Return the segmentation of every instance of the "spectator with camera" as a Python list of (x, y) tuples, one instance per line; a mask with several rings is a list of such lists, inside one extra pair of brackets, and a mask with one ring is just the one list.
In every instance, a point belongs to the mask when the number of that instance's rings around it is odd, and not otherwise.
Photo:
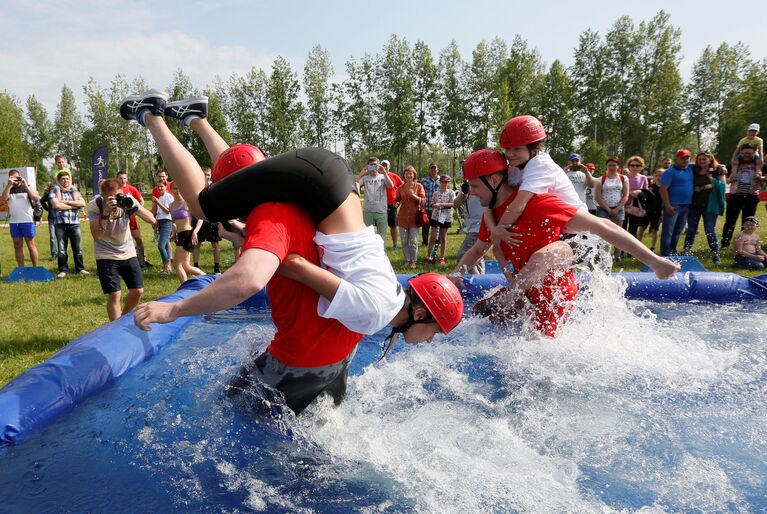
[(23, 246), (26, 242), (32, 266), (38, 266), (38, 252), (35, 241), (36, 233), (36, 228), (33, 215), (33, 204), (39, 200), (39, 196), (30, 187), (18, 170), (11, 170), (8, 175), (8, 180), (2, 193), (2, 199), (6, 201), (8, 206), (10, 229), (17, 265), (23, 267), (25, 263)]
[(392, 189), (394, 185), (385, 168), (380, 165), (377, 157), (371, 157), (368, 161), (368, 163), (357, 176), (357, 181), (360, 187), (364, 192), (363, 217), (365, 225), (370, 226), (374, 226), (376, 232), (382, 239), (385, 246), (387, 223), (387, 189)]
[[(139, 262), (142, 269), (146, 269), (152, 266), (145, 258), (145, 250), (142, 236), (135, 214), (130, 218), (130, 227), (131, 233), (136, 249)], [(135, 187), (128, 183), (128, 172), (123, 170), (117, 173), (116, 178), (120, 184), (123, 193), (131, 196), (136, 199), (139, 205), (144, 206), (144, 200), (140, 191)]]
[[(143, 293), (143, 276), (130, 230), (130, 217), (135, 214), (147, 223), (154, 224), (156, 219), (131, 196), (123, 193), (118, 179), (105, 179), (100, 185), (100, 195), (88, 204), (88, 216), (90, 228), (94, 241), (94, 250), (99, 278), (103, 293), (107, 295), (107, 313), (111, 322), (124, 313), (132, 310), (138, 303)], [(121, 277), (128, 287), (128, 294), (121, 309)]]
[(57, 183), (49, 194), (50, 203), (54, 211), (55, 230), (58, 247), (58, 278), (64, 278), (69, 271), (67, 249), (67, 244), (71, 241), (75, 267), (75, 273), (82, 275), (90, 275), (84, 268), (84, 264), (81, 243), (81, 232), (79, 222), (79, 210), (85, 207), (85, 202), (78, 190), (73, 186), (71, 174), (67, 169), (58, 172), (56, 177)]

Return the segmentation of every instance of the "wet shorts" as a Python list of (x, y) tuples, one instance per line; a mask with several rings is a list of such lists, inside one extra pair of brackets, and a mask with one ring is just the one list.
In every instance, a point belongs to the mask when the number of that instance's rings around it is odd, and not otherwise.
[(144, 288), (143, 277), (137, 257), (133, 257), (126, 260), (96, 259), (98, 277), (104, 294), (109, 294), (121, 290), (120, 277), (125, 282), (128, 289), (139, 289)]
[(34, 222), (27, 222), (25, 223), (10, 223), (10, 234), (12, 238), (26, 238), (30, 239), (36, 237), (36, 226)]
[(345, 395), (347, 385), (348, 369), (356, 351), (356, 348), (344, 359), (336, 363), (325, 366), (308, 368), (287, 366), (276, 359), (267, 351), (263, 353), (247, 366), (243, 366), (227, 386), (227, 396), (233, 396), (249, 392), (256, 392), (255, 402), (263, 401), (265, 395), (268, 402), (272, 388), (280, 392), (284, 398), (285, 403), (296, 415), (301, 412), (319, 396), (324, 393), (329, 394), (336, 405), (340, 404)]
[(185, 230), (177, 233), (176, 244), (181, 247), (188, 252), (192, 252), (196, 246), (192, 242), (192, 230)]
[(247, 217), (254, 208), (265, 202), (282, 202), (298, 204), (306, 210), (316, 225), (337, 209), (348, 197), (351, 192), (356, 190), (354, 176), (345, 160), (332, 152), (318, 148), (305, 148), (284, 153), (249, 166), (230, 175), (225, 179), (211, 185), (202, 191), (198, 197), (200, 205), (208, 221), (218, 221)]

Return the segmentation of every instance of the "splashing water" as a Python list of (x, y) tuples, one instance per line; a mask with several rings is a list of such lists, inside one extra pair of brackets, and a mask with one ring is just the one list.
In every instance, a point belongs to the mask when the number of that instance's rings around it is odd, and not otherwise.
[[(504, 512), (707, 511), (762, 511), (767, 509), (767, 405), (767, 341), (762, 331), (767, 321), (762, 304), (714, 305), (695, 303), (680, 305), (625, 301), (623, 281), (595, 271), (557, 340), (526, 337), (525, 331), (500, 329), (483, 319), (469, 319), (443, 340), (413, 348), (400, 344), (385, 362), (375, 364), (380, 336), (363, 339), (353, 364), (347, 400), (337, 409), (330, 401), (319, 401), (300, 417), (269, 420), (247, 416), (224, 397), (222, 389), (239, 365), (263, 349), (274, 331), (270, 325), (234, 324), (232, 313), (192, 325), (166, 351), (31, 440), (6, 452), (0, 485), (0, 504), (26, 512), (54, 505), (65, 510), (129, 510), (141, 490), (142, 510), (164, 511)], [(92, 491), (99, 489), (113, 491), (110, 501)]]

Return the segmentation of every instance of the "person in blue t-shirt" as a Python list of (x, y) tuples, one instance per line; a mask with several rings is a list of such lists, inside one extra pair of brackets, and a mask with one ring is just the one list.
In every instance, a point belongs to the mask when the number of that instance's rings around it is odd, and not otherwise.
[(676, 152), (674, 164), (661, 175), (660, 194), (663, 204), (663, 224), (661, 234), (661, 256), (667, 256), (676, 254), (676, 248), (681, 235), (685, 227), (694, 187), (694, 180), (693, 176), (694, 166), (690, 164), (691, 152), (686, 149), (681, 149)]

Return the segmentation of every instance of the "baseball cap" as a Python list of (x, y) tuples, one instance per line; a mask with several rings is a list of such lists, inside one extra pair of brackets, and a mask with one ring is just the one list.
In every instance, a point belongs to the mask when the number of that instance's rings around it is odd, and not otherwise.
[(434, 168), (438, 167), (436, 163), (433, 162), (429, 164), (429, 168)]
[(749, 216), (745, 218), (744, 222), (752, 222), (759, 227), (760, 223), (759, 219), (755, 216)]
[(760, 125), (757, 123), (751, 123), (748, 127), (748, 131), (755, 131), (759, 132), (760, 130)]
[(387, 160), (382, 160), (381, 163), (381, 165), (385, 165), (383, 164), (390, 166), (390, 162)]
[(676, 157), (691, 157), (692, 155), (690, 151), (691, 150), (683, 149), (679, 149), (676, 153)]
[(575, 153), (571, 153), (568, 158), (569, 161), (576, 160), (581, 160), (581, 156), (579, 154)]
[(590, 162), (585, 164), (586, 168), (593, 171), (594, 169), (595, 171), (596, 167), (594, 163), (593, 163)]
[(440, 182), (448, 182), (450, 181), (450, 177), (446, 175), (442, 175), (440, 178)]

